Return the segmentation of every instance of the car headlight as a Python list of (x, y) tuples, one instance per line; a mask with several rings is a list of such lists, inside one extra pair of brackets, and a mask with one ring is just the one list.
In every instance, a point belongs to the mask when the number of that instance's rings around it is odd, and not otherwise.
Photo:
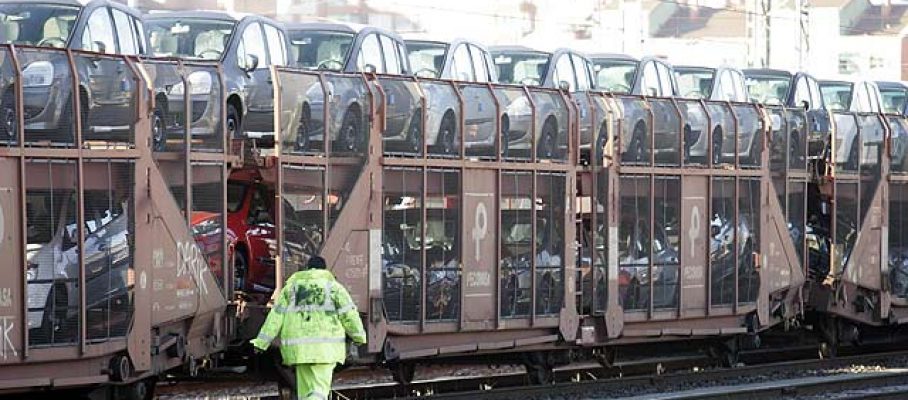
[[(191, 88), (190, 95), (206, 95), (211, 93), (212, 83), (211, 74), (204, 71), (197, 71), (190, 74), (187, 79)], [(183, 82), (180, 82), (172, 87), (170, 94), (179, 96), (183, 95), (185, 90)]]
[(22, 74), (23, 84), (24, 87), (46, 87), (52, 85), (54, 74), (54, 67), (49, 61), (38, 61), (30, 64), (24, 69)]

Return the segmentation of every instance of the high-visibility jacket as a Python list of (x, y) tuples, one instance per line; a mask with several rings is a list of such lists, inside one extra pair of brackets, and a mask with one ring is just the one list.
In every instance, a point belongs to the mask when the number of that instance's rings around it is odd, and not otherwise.
[(258, 337), (250, 342), (257, 348), (265, 351), (275, 338), (279, 338), (283, 363), (287, 365), (331, 363), (344, 363), (346, 356), (345, 333), (356, 343), (361, 344), (366, 343), (366, 335), (356, 307), (346, 289), (338, 282), (330, 271), (319, 269), (310, 269), (294, 273), (286, 283), (260, 331)]

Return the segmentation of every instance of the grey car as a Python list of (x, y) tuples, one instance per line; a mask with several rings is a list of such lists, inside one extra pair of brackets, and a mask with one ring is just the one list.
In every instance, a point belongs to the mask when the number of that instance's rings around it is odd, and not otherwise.
[[(822, 80), (818, 83), (825, 103), (831, 112), (845, 112), (857, 114), (881, 114), (882, 110), (881, 105), (882, 101), (879, 89), (875, 82), (865, 81)], [(871, 141), (882, 143), (883, 132), (879, 130), (874, 131), (869, 125), (864, 125), (865, 116), (857, 115), (858, 121), (850, 116), (835, 114), (837, 126), (835, 142), (836, 148), (835, 161), (846, 169), (857, 170), (861, 157), (860, 151), (867, 151)], [(858, 134), (858, 128), (855, 124), (861, 124), (862, 139), (866, 143), (862, 149)]]
[[(217, 62), (222, 67), (226, 97), (226, 138), (247, 138), (270, 143), (274, 138), (273, 89), (270, 66), (284, 66), (288, 64), (289, 47), (283, 27), (279, 23), (264, 17), (212, 11), (181, 11), (177, 12), (155, 12), (144, 16), (154, 55), (162, 57), (174, 57), (187, 60)], [(189, 97), (192, 104), (192, 135), (220, 133), (220, 105), (213, 100), (222, 98), (218, 95), (217, 77), (208, 71), (198, 70), (186, 76), (190, 87)], [(185, 89), (182, 82), (172, 86), (156, 89), (158, 101), (161, 105), (157, 115), (162, 116), (166, 134), (171, 135), (184, 129), (180, 124), (185, 107)], [(156, 147), (168, 139), (158, 135), (154, 138)]]
[[(37, 2), (20, 0), (0, 0), (0, 28), (4, 33), (0, 38), (0, 43), (63, 49), (83, 50), (106, 54), (147, 55), (148, 46), (139, 12), (120, 3), (107, 0), (94, 0), (87, 2), (72, 0), (49, 0)], [(20, 50), (25, 118), (26, 141), (49, 141), (53, 144), (73, 143), (75, 136), (73, 82), (69, 62), (65, 53)], [(124, 142), (132, 141), (134, 78), (121, 60), (93, 57), (76, 54), (75, 59), (83, 140)], [(0, 97), (0, 140), (14, 140), (18, 131), (14, 88), (10, 81)]]
[[(462, 39), (457, 39), (449, 42), (430, 40), (406, 40), (409, 61), (415, 75), (420, 78), (452, 80), (464, 83), (473, 83), (484, 84), (497, 81), (497, 72), (492, 63), (490, 54), (486, 48), (478, 43)], [(468, 153), (473, 149), (494, 150), (496, 142), (496, 109), (492, 95), (486, 86), (462, 84), (458, 86), (463, 96), (464, 124), (463, 141)], [(459, 111), (459, 100), (453, 92), (442, 91), (444, 87), (426, 83), (422, 87), (426, 93), (428, 105), (426, 141), (427, 145), (437, 147), (438, 152), (444, 154), (452, 154), (457, 152), (460, 138), (456, 131), (457, 125), (456, 116)]]
[[(498, 82), (505, 84), (564, 90), (576, 96), (572, 96), (580, 111), (580, 147), (588, 149), (593, 142), (592, 137), (590, 105), (588, 97), (577, 95), (596, 88), (592, 78), (592, 65), (587, 57), (578, 52), (563, 48), (550, 52), (544, 52), (521, 46), (500, 46), (490, 48), (494, 64), (497, 68)], [(508, 150), (517, 150), (528, 151), (536, 142), (536, 157), (541, 158), (563, 158), (568, 144), (566, 115), (559, 115), (559, 100), (552, 97), (536, 96), (532, 101), (524, 96), (503, 104), (506, 114), (503, 118), (503, 132), (502, 147)], [(535, 137), (530, 137), (533, 125), (533, 106), (535, 106), (536, 124), (542, 129), (535, 129)]]
[[(375, 27), (319, 20), (286, 25), (292, 49), (292, 64), (303, 69), (349, 73), (371, 73), (395, 76), (408, 76), (410, 71), (405, 44), (402, 38), (394, 32)], [(328, 135), (332, 150), (357, 153), (362, 151), (366, 144), (366, 99), (368, 91), (362, 84), (362, 80), (329, 75), (325, 85), (333, 103), (329, 120)], [(415, 85), (400, 79), (380, 79), (385, 101), (386, 128), (383, 133), (383, 140), (386, 145), (398, 146), (399, 151), (416, 152), (422, 148), (420, 95)], [(324, 92), (320, 83), (315, 83), (303, 89), (298, 102), (299, 106), (289, 118), (300, 120), (300, 131), (296, 136), (295, 147), (303, 152), (314, 142), (324, 141)]]

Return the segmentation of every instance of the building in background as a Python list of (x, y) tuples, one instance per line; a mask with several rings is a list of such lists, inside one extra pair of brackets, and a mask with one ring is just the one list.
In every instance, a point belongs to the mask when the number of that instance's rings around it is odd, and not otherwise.
[(296, 21), (316, 17), (376, 25), (401, 32), (421, 32), (442, 38), (469, 37), (491, 45), (517, 43), (542, 49), (551, 49), (566, 45), (588, 52), (620, 52), (637, 56), (657, 54), (679, 64), (727, 64), (741, 66), (804, 69), (824, 77), (859, 75), (872, 79), (908, 79), (905, 35), (908, 24), (908, 0), (496, 0), (461, 0), (449, 2), (417, 0), (120, 0), (144, 9), (217, 9), (261, 14), (285, 21)]

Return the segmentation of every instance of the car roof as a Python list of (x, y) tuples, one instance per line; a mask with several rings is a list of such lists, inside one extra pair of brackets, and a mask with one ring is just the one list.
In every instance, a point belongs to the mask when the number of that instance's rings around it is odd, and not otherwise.
[(795, 75), (790, 71), (777, 69), (761, 68), (754, 69), (745, 69), (741, 71), (747, 76), (766, 76), (787, 77), (791, 77)]
[(396, 32), (370, 25), (359, 24), (320, 18), (312, 18), (300, 22), (288, 23), (283, 24), (285, 28), (288, 32), (297, 31), (327, 31), (342, 32), (356, 34), (366, 31), (378, 32), (384, 35), (392, 37), (403, 42), (403, 38)]
[[(196, 19), (211, 19), (237, 22), (247, 17), (257, 17), (256, 15), (252, 14), (225, 12), (227, 11), (203, 10), (197, 10), (193, 11), (152, 11), (144, 15), (146, 19), (169, 19), (177, 17), (177, 18)], [(258, 18), (267, 19), (263, 17)]]
[(526, 46), (516, 45), (504, 45), (500, 46), (493, 46), (489, 47), (489, 51), (493, 53), (531, 53), (544, 54), (551, 55), (552, 53), (531, 48)]
[(86, 0), (0, 0), (0, 4), (7, 3), (18, 3), (41, 4), (60, 5), (79, 6), (79, 7), (88, 5), (92, 1)]
[(876, 81), (877, 86), (881, 89), (908, 89), (908, 85), (901, 82), (895, 81)]
[(673, 67), (675, 71), (707, 71), (715, 73), (721, 68), (719, 67), (711, 67), (695, 65), (678, 65)]
[(640, 60), (636, 58), (626, 54), (618, 53), (593, 53), (586, 56), (591, 60), (595, 61), (600, 60), (615, 60), (620, 61), (639, 62)]

